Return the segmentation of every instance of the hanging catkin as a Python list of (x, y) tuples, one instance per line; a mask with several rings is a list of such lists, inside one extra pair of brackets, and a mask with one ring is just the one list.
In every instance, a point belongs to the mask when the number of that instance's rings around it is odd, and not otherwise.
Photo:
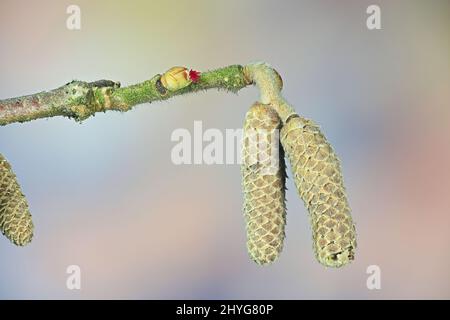
[(324, 265), (332, 267), (340, 267), (354, 259), (354, 252), (356, 248), (356, 234), (345, 192), (338, 158), (317, 125), (312, 121), (296, 116), (289, 119), (281, 131), (281, 143), (290, 161), (297, 191), (308, 209), (312, 227), (315, 253), (318, 261)]
[(257, 264), (267, 264), (276, 260), (283, 248), (285, 220), (285, 173), (284, 156), (279, 141), (279, 131), (281, 122), (276, 112), (267, 105), (255, 103), (246, 114), (243, 131), (242, 160), (241, 172), (242, 176), (242, 185), (244, 193), (244, 204), (243, 209), (246, 222), (247, 238), (247, 248), (250, 256)]
[(0, 154), (0, 231), (12, 242), (17, 245), (21, 246), (25, 245), (31, 241), (33, 234), (33, 225), (29, 211), (27, 202), (16, 179), (16, 177), (6, 159)]

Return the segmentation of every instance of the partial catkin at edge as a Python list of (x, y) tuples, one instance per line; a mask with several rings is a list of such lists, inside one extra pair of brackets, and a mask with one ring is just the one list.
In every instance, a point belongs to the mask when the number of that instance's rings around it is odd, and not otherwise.
[(32, 240), (34, 227), (32, 222), (32, 218), (29, 210), (27, 201), (21, 190), (20, 186), (14, 173), (8, 161), (0, 153), (0, 230), (10, 241), (16, 245), (21, 246), (28, 244)]

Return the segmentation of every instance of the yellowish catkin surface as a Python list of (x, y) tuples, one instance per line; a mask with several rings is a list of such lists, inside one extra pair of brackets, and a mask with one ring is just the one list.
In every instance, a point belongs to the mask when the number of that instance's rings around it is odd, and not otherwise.
[(333, 267), (339, 267), (345, 265), (353, 260), (356, 247), (356, 234), (345, 192), (339, 161), (336, 155), (317, 125), (313, 121), (300, 117), (292, 117), (283, 127), (280, 134), (281, 141), (285, 152), (291, 164), (293, 176), (298, 193), (303, 200), (310, 214), (313, 236), (315, 254), (319, 262), (326, 266)]
[(252, 260), (261, 265), (270, 263), (277, 259), (282, 249), (285, 235), (284, 231), (286, 218), (285, 207), (285, 173), (284, 156), (279, 141), (279, 131), (281, 122), (276, 112), (266, 105), (255, 103), (246, 114), (243, 131), (242, 158), (241, 172), (244, 195), (244, 203), (243, 210), (246, 223), (247, 239), (247, 249)]
[(33, 225), (27, 202), (16, 179), (16, 177), (6, 159), (0, 154), (0, 231), (12, 242), (17, 245), (21, 246), (25, 245), (31, 241), (33, 234)]

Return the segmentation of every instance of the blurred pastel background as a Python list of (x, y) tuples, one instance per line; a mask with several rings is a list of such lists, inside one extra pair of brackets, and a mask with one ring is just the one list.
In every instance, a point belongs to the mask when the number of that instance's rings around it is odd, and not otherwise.
[[(246, 256), (239, 165), (174, 165), (171, 161), (171, 133), (177, 128), (193, 129), (193, 120), (202, 120), (204, 128), (232, 129), (241, 128), (246, 110), (258, 97), (256, 88), (247, 88), (236, 95), (213, 91), (181, 97), (166, 102), (137, 106), (132, 112), (100, 114), (80, 124), (62, 117), (0, 127), (0, 151), (10, 160), (30, 204), (35, 225), (35, 240), (25, 248), (16, 248), (4, 237), (0, 237), (0, 298), (213, 299), (336, 299), (450, 298), (450, 1), (347, 1), (104, 1), (50, 1), (0, 0), (0, 99), (53, 89), (75, 78), (90, 81), (106, 78), (120, 81), (124, 85), (140, 82), (177, 64), (203, 70), (257, 60), (268, 61), (284, 78), (284, 94), (299, 113), (318, 122), (342, 159), (346, 185), (359, 237), (355, 262), (339, 270), (323, 268), (314, 258), (307, 213), (290, 179), (288, 183), (288, 221), (285, 248), (278, 262), (268, 267), (257, 266)], [(366, 8), (373, 3), (381, 7), (382, 31), (366, 29)], [(80, 291), (66, 289), (66, 267), (73, 264), (81, 266), (82, 286)], [(80, 5), (82, 24), (79, 32), (66, 29), (66, 8), (72, 4)], [(381, 269), (381, 290), (366, 289), (366, 267), (377, 264)]]

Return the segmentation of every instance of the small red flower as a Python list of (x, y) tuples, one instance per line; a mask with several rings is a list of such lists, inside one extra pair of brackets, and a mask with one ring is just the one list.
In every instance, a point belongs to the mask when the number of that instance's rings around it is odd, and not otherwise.
[(189, 79), (193, 82), (195, 83), (199, 81), (200, 77), (200, 73), (201, 72), (197, 71), (191, 69), (189, 72)]

